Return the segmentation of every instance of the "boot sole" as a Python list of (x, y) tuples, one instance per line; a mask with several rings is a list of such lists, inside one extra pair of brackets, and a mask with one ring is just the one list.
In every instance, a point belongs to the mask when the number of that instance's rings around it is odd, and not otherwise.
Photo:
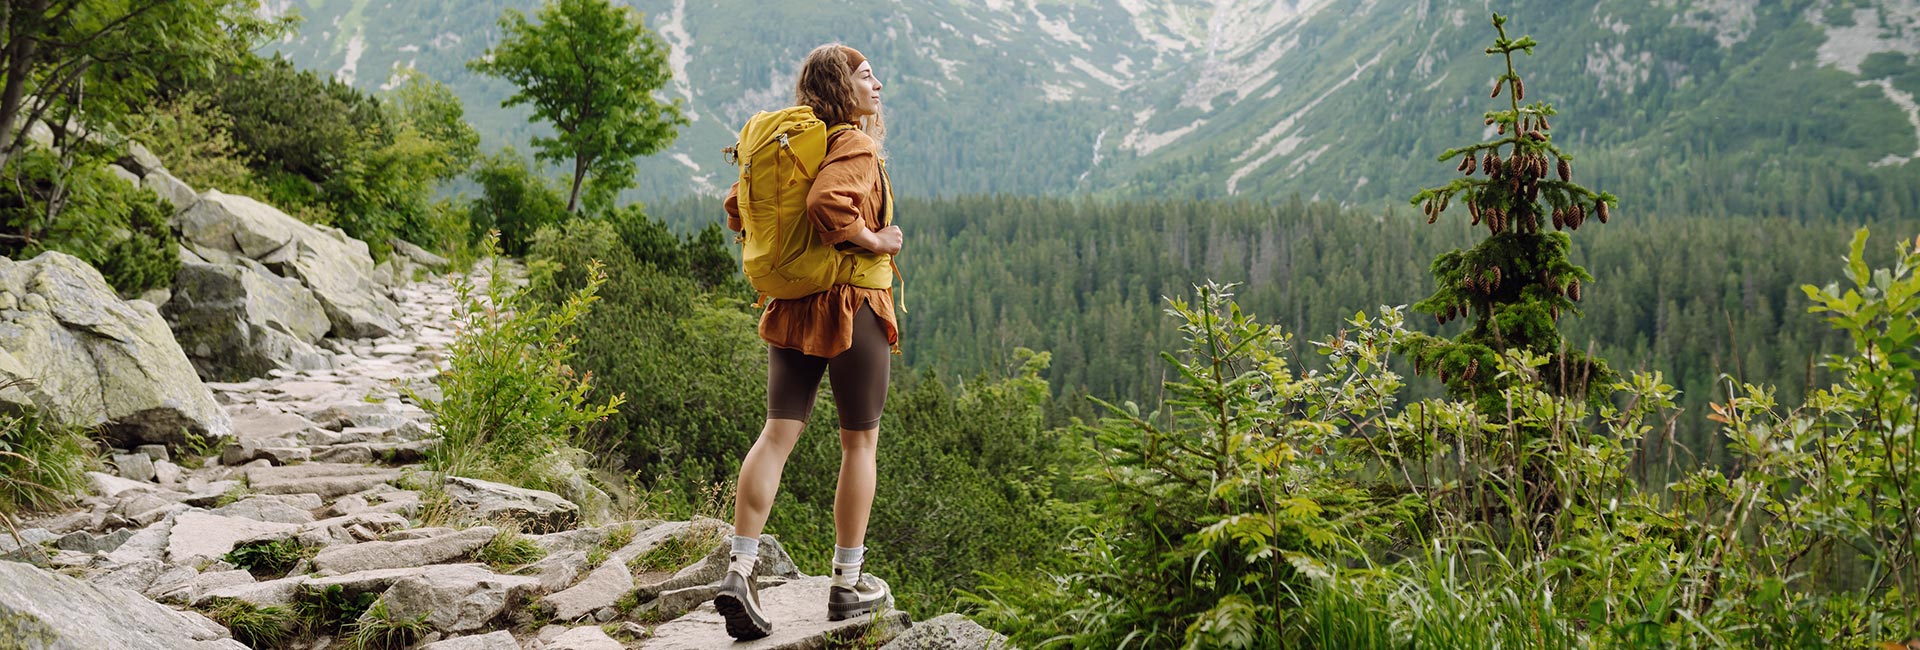
[(752, 640), (767, 637), (771, 632), (771, 626), (762, 622), (758, 622), (742, 600), (735, 595), (723, 593), (715, 597), (713, 601), (716, 610), (726, 620), (726, 629), (729, 635), (737, 640)]
[(839, 621), (868, 614), (880, 608), (891, 604), (890, 598), (878, 601), (859, 603), (848, 603), (844, 604), (830, 603), (828, 617), (829, 621)]

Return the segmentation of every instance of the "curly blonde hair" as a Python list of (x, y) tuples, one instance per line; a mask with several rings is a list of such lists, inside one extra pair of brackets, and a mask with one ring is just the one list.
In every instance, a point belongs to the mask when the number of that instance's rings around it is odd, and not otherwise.
[(813, 49), (805, 58), (796, 79), (794, 104), (810, 106), (817, 117), (829, 125), (852, 124), (864, 131), (878, 143), (883, 143), (885, 135), (884, 121), (879, 114), (855, 118), (861, 95), (866, 91), (856, 77), (854, 67), (845, 47), (838, 43), (830, 43)]

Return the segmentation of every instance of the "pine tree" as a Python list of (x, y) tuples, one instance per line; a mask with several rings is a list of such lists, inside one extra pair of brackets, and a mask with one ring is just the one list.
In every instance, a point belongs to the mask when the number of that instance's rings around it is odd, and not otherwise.
[(1541, 370), (1546, 384), (1565, 396), (1588, 396), (1588, 388), (1611, 375), (1603, 361), (1567, 349), (1556, 323), (1564, 313), (1579, 314), (1576, 304), (1593, 276), (1568, 260), (1572, 232), (1594, 218), (1605, 224), (1617, 197), (1585, 188), (1572, 180), (1572, 157), (1553, 143), (1550, 119), (1557, 111), (1541, 100), (1522, 105), (1526, 92), (1523, 78), (1515, 71), (1512, 54), (1519, 50), (1531, 55), (1538, 44), (1530, 35), (1511, 40), (1505, 31), (1506, 16), (1492, 15), (1498, 37), (1485, 53), (1505, 58), (1506, 71), (1496, 78), (1491, 97), (1507, 93), (1507, 109), (1485, 112), (1484, 123), (1496, 127), (1497, 138), (1443, 152), (1440, 162), (1460, 159), (1457, 168), (1464, 176), (1440, 187), (1423, 189), (1412, 198), (1432, 225), (1458, 199), (1474, 225), (1486, 228), (1489, 234), (1471, 250), (1454, 250), (1439, 256), (1430, 267), (1438, 288), (1412, 308), (1443, 323), (1470, 317), (1472, 326), (1451, 340), (1421, 334), (1405, 346), (1420, 373), (1438, 377), (1452, 398), (1475, 400), (1482, 412), (1494, 418), (1506, 408), (1499, 391), (1505, 382), (1494, 370), (1499, 355), (1510, 350), (1525, 350), (1550, 359)]

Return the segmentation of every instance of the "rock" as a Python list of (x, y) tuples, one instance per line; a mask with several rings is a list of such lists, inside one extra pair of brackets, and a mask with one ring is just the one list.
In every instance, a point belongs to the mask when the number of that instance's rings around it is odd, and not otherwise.
[(97, 586), (119, 588), (139, 592), (146, 591), (167, 568), (165, 564), (157, 560), (138, 560), (138, 561), (116, 564), (88, 579), (88, 582)]
[(384, 443), (352, 443), (322, 447), (313, 451), (312, 460), (322, 462), (365, 464), (405, 465), (423, 462), (427, 453), (438, 443), (435, 439), (415, 441)]
[(468, 632), (486, 628), (510, 608), (517, 607), (531, 598), (537, 589), (538, 579), (524, 576), (498, 575), (479, 564), (436, 565), (397, 580), (381, 596), (394, 618), (411, 618), (426, 614), (426, 622), (436, 630), (453, 633)]
[(277, 495), (264, 495), (244, 499), (213, 510), (214, 514), (231, 517), (238, 517), (264, 522), (292, 524), (305, 524), (315, 522), (310, 508), (302, 508)]
[(319, 301), (299, 281), (277, 277), (256, 262), (248, 260), (241, 264), (224, 265), (183, 263), (174, 277), (174, 296), (163, 311), (181, 346), (205, 380), (232, 382), (263, 376), (272, 369), (305, 369), (330, 367), (326, 357), (311, 344), (324, 336), (332, 325)]
[(269, 407), (248, 406), (229, 409), (235, 435), (245, 437), (285, 439), (302, 435), (311, 430), (319, 428), (318, 424), (302, 416)]
[(111, 456), (114, 466), (122, 477), (133, 481), (145, 483), (154, 481), (157, 475), (153, 460), (148, 455), (140, 453), (131, 454), (115, 454)]
[(108, 498), (114, 498), (126, 492), (151, 491), (155, 489), (152, 485), (98, 472), (88, 472), (87, 475), (91, 486), (94, 492)]
[(170, 563), (183, 564), (220, 558), (232, 551), (237, 542), (267, 538), (284, 538), (292, 536), (299, 527), (291, 524), (257, 521), (249, 519), (194, 512), (189, 512), (175, 518), (167, 546), (167, 559)]
[(571, 551), (551, 554), (517, 571), (521, 575), (532, 575), (539, 579), (542, 592), (555, 592), (564, 590), (573, 585), (576, 579), (589, 568), (584, 552)]
[(34, 120), (28, 126), (26, 133), (26, 140), (43, 148), (50, 150), (54, 148), (55, 137), (51, 128), (41, 120)]
[(210, 190), (177, 217), (183, 238), (213, 249), (235, 253), (260, 261), (280, 275), (300, 280), (321, 302), (338, 335), (362, 338), (376, 338), (400, 333), (399, 308), (383, 293), (373, 275), (374, 264), (365, 243), (350, 239), (336, 229), (306, 225), (279, 210), (250, 198)]
[(108, 533), (97, 535), (84, 531), (75, 531), (60, 538), (56, 543), (56, 547), (65, 550), (94, 554), (110, 553), (132, 538), (139, 531), (131, 528), (124, 528)]
[(403, 256), (417, 264), (438, 270), (445, 270), (451, 265), (450, 261), (443, 257), (432, 253), (410, 242), (391, 236), (388, 241), (394, 253)]
[(256, 467), (245, 470), (248, 482), (254, 492), (268, 494), (314, 494), (324, 498), (333, 498), (363, 491), (399, 478), (401, 472), (396, 469), (376, 468), (360, 466), (322, 463), (308, 463), (278, 467)]
[(304, 447), (293, 446), (285, 441), (265, 440), (250, 438), (237, 438), (227, 442), (221, 453), (221, 464), (233, 466), (243, 465), (256, 460), (265, 460), (274, 465), (288, 465), (307, 462), (311, 459), (311, 450)]
[(845, 641), (856, 638), (887, 640), (907, 628), (909, 621), (905, 612), (894, 610), (875, 616), (862, 616), (840, 621), (828, 621), (823, 613), (831, 578), (823, 576), (803, 579), (760, 591), (761, 603), (768, 617), (776, 623), (772, 635), (748, 645), (737, 644), (726, 633), (724, 619), (707, 603), (679, 618), (654, 628), (653, 637), (641, 645), (646, 650), (701, 650), (736, 647), (760, 650), (814, 650), (841, 646)]
[(880, 649), (882, 650), (1014, 650), (1006, 637), (984, 627), (957, 613), (950, 613), (916, 623), (904, 633)]
[(26, 262), (0, 259), (0, 293), (19, 295), (26, 310), (0, 310), (0, 378), (32, 378), (33, 385), (19, 394), (0, 393), (0, 400), (20, 404), (20, 395), (61, 421), (85, 427), (100, 426), (110, 445), (123, 448), (146, 444), (181, 445), (193, 434), (217, 441), (230, 435), (231, 424), (197, 374), (156, 309), (141, 301), (121, 301), (95, 269), (71, 255), (48, 251)]
[(158, 460), (153, 463), (157, 482), (164, 487), (176, 487), (181, 481), (184, 470), (179, 466), (167, 460)]
[(624, 563), (616, 561), (610, 558), (577, 584), (563, 591), (549, 595), (543, 601), (552, 608), (556, 620), (573, 621), (602, 608), (610, 607), (633, 590), (635, 585), (632, 575)]
[(142, 177), (158, 172), (164, 173), (166, 169), (162, 161), (147, 148), (139, 142), (129, 141), (127, 154), (116, 161), (117, 164)]
[(579, 507), (551, 492), (525, 489), (507, 485), (462, 477), (447, 477), (445, 484), (446, 495), (457, 505), (463, 508), (466, 516), (478, 521), (493, 521), (508, 520), (520, 523), (525, 530), (540, 532), (559, 530), (569, 527), (578, 519)]
[(135, 452), (147, 455), (150, 459), (156, 462), (161, 461), (165, 461), (170, 459), (170, 453), (167, 447), (163, 445), (141, 445), (134, 449)]
[(121, 588), (90, 585), (71, 578), (18, 563), (0, 562), (0, 628), (8, 631), (6, 646), (45, 650), (91, 650), (109, 647), (118, 650), (243, 650), (247, 647), (233, 640), (226, 629), (197, 613), (177, 611), (150, 601), (135, 592)]
[(139, 187), (141, 179), (140, 176), (125, 168), (117, 164), (110, 163), (105, 167), (109, 173), (134, 187)]
[(718, 584), (703, 584), (664, 592), (645, 605), (644, 610), (652, 620), (670, 620), (680, 616), (704, 603), (711, 601), (719, 592)]
[(140, 186), (155, 192), (173, 208), (175, 213), (185, 210), (198, 200), (198, 193), (188, 184), (164, 170), (155, 170), (142, 177)]
[(625, 650), (625, 645), (609, 636), (597, 626), (586, 626), (572, 629), (547, 642), (546, 650)]
[(397, 542), (378, 541), (328, 547), (313, 558), (313, 564), (319, 571), (334, 575), (392, 568), (414, 567), (446, 562), (466, 557), (486, 544), (497, 532), (495, 528), (482, 526), (439, 537)]
[(195, 607), (204, 607), (217, 598), (231, 598), (245, 601), (260, 606), (292, 606), (299, 595), (301, 588), (311, 579), (303, 575), (295, 575), (284, 578), (261, 582), (242, 582), (236, 580), (234, 584), (209, 588), (195, 592), (189, 604)]
[(166, 559), (166, 551), (175, 521), (171, 518), (164, 518), (143, 528), (108, 554), (108, 561), (114, 563), (131, 563), (143, 561), (158, 561)]
[(502, 630), (483, 635), (466, 636), (442, 640), (420, 646), (418, 650), (521, 650), (521, 646), (510, 632)]
[[(313, 421), (328, 429), (338, 431), (352, 427), (366, 427), (385, 431), (410, 426), (417, 426), (414, 420), (425, 415), (414, 407), (384, 403), (355, 402), (331, 405), (313, 416)], [(345, 440), (342, 442), (363, 442), (369, 440)]]
[(184, 584), (175, 587), (160, 594), (157, 599), (163, 602), (179, 604), (186, 604), (200, 600), (203, 595), (212, 591), (235, 587), (251, 586), (257, 584), (250, 572), (225, 567), (231, 567), (223, 562), (216, 565), (224, 568), (216, 569), (212, 568), (199, 574)]

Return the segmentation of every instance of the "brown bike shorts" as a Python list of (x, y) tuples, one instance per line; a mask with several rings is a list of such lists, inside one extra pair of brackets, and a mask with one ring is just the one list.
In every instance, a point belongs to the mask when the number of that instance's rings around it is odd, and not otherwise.
[(863, 305), (855, 315), (851, 348), (831, 358), (813, 356), (791, 349), (769, 345), (769, 366), (767, 390), (768, 419), (790, 419), (805, 422), (810, 417), (823, 373), (829, 376), (841, 428), (850, 431), (874, 430), (878, 427), (888, 388), (891, 345), (883, 321), (867, 306)]

